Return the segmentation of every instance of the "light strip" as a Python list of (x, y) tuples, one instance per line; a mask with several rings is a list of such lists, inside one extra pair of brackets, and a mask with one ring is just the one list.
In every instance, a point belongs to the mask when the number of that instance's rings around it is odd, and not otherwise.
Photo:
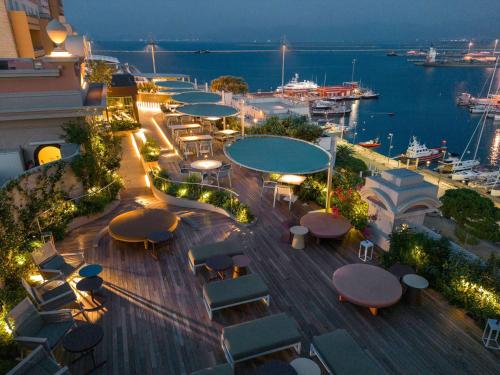
[(133, 134), (130, 134), (131, 139), (133, 147), (135, 151), (136, 155), (139, 159), (141, 159), (141, 155), (138, 147)]
[(167, 146), (173, 150), (174, 150), (175, 154), (178, 155), (176, 148), (174, 148), (172, 144), (167, 137), (163, 131), (154, 118), (152, 118), (152, 122), (156, 127), (157, 129)]

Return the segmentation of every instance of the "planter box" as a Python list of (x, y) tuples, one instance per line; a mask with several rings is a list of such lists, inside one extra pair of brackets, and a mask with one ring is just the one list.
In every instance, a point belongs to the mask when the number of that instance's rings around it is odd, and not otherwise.
[(77, 217), (70, 222), (68, 226), (68, 231), (70, 231), (99, 219), (113, 211), (121, 203), (119, 195), (116, 200), (108, 204), (103, 211), (87, 216), (81, 216)]

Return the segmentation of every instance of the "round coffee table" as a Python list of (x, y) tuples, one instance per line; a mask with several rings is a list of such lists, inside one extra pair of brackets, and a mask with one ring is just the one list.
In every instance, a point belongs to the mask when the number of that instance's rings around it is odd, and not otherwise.
[(77, 290), (90, 293), (91, 298), (92, 302), (94, 302), (97, 306), (101, 305), (97, 302), (96, 302), (94, 293), (99, 289), (100, 289), (103, 283), (103, 279), (101, 277), (97, 276), (92, 276), (94, 277), (87, 277), (80, 280), (76, 285)]
[(372, 315), (377, 315), (378, 309), (396, 304), (400, 300), (402, 293), (402, 288), (400, 282), (394, 275), (380, 267), (366, 264), (348, 264), (336, 270), (333, 275), (333, 284), (339, 295), (339, 301), (345, 300), (360, 306), (368, 307)]
[(233, 262), (232, 258), (226, 255), (218, 255), (208, 258), (205, 263), (205, 264), (208, 269), (216, 273), (216, 278), (220, 278), (222, 281), (225, 277), (225, 271), (229, 269), (233, 266)]
[(271, 360), (258, 367), (257, 371), (257, 375), (297, 375), (297, 371), (289, 364), (283, 361), (277, 360)]
[(321, 370), (319, 366), (312, 360), (308, 358), (300, 357), (290, 362), (290, 365), (294, 368), (297, 373), (297, 375), (321, 375)]
[(247, 274), (247, 268), (250, 264), (251, 262), (251, 258), (245, 255), (236, 255), (232, 257), (233, 265), (233, 278)]
[(319, 240), (322, 239), (335, 239), (344, 236), (351, 228), (351, 223), (345, 218), (341, 216), (335, 216), (330, 213), (319, 211), (315, 212), (309, 212), (300, 219), (300, 225), (308, 228), (310, 233)]
[(300, 226), (294, 226), (290, 227), (290, 231), (293, 235), (292, 244), (292, 248), (296, 249), (301, 250), (305, 248), (305, 244), (304, 237), (309, 231), (307, 227), (298, 225)]
[(423, 277), (416, 274), (406, 274), (402, 279), (402, 281), (408, 288), (405, 295), (405, 299), (409, 304), (414, 305), (421, 305), (421, 290), (428, 288), (429, 282)]
[(86, 278), (91, 277), (97, 276), (102, 272), (103, 268), (100, 264), (88, 264), (80, 269), (79, 271), (79, 275)]
[(221, 167), (222, 166), (222, 162), (217, 160), (206, 159), (202, 159), (193, 162), (190, 164), (191, 168), (202, 171), (207, 171), (217, 169)]
[(92, 359), (93, 365), (92, 369), (86, 373), (89, 373), (100, 367), (107, 362), (103, 361), (97, 364), (95, 357), (95, 348), (102, 340), (104, 336), (104, 331), (99, 325), (86, 323), (71, 330), (63, 339), (63, 348), (67, 351), (73, 353), (78, 353), (81, 355), (72, 361), (73, 363), (90, 354)]

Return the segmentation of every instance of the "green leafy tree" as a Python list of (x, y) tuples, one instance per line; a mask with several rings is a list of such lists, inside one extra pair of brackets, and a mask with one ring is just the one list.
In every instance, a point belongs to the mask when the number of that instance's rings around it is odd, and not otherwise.
[(482, 196), (474, 190), (464, 188), (460, 189), (448, 189), (441, 198), (442, 205), (441, 210), (444, 216), (454, 219), (461, 230), (465, 231), (469, 234), (479, 238), (496, 241), (500, 239), (500, 233), (497, 221), (499, 217), (499, 209), (495, 207), (491, 200)]
[(235, 94), (243, 94), (248, 92), (248, 85), (243, 78), (231, 76), (221, 76), (211, 81), (211, 91), (222, 91), (231, 92)]
[(343, 168), (348, 170), (351, 172), (359, 174), (359, 172), (365, 172), (368, 168), (364, 161), (360, 159), (354, 157), (354, 151), (351, 146), (343, 145), (337, 145), (336, 160), (335, 164), (336, 168)]
[(115, 69), (111, 66), (103, 61), (97, 60), (93, 60), (88, 63), (87, 69), (87, 78), (88, 82), (93, 83), (102, 83), (109, 87), (111, 83), (113, 73), (115, 73)]

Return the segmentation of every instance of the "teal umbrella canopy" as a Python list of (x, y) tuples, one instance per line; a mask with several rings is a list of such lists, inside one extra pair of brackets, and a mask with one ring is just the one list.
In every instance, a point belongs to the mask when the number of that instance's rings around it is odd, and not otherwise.
[(230, 106), (215, 104), (210, 104), (204, 103), (202, 104), (194, 104), (184, 105), (177, 108), (177, 112), (179, 112), (186, 115), (198, 117), (228, 117), (236, 115), (238, 112), (236, 109)]
[(224, 148), (224, 153), (231, 161), (246, 168), (267, 173), (290, 174), (309, 174), (314, 173), (328, 169), (330, 160), (330, 154), (319, 146), (305, 141), (288, 137), (274, 136), (263, 135), (265, 136), (249, 136), (235, 142), (227, 144)]
[(173, 89), (178, 89), (189, 88), (194, 89), (194, 84), (190, 82), (185, 81), (173, 80), (168, 80), (164, 81), (159, 81), (155, 82), (156, 85), (160, 87), (168, 88)]
[(163, 89), (158, 91), (158, 93), (164, 93), (172, 96), (173, 95), (179, 94), (182, 93), (191, 92), (195, 91), (194, 88), (170, 88), (166, 89)]
[(190, 92), (185, 92), (172, 95), (172, 99), (178, 102), (187, 104), (206, 103), (215, 103), (220, 102), (222, 98), (221, 95), (215, 93), (199, 91), (192, 91)]

